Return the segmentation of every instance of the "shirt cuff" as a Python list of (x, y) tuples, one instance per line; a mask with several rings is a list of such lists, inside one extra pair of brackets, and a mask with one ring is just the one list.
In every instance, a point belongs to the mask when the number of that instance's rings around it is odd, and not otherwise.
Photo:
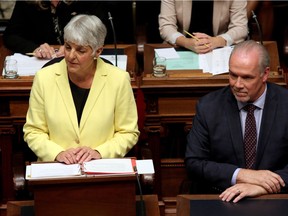
[(240, 170), (240, 168), (238, 168), (234, 171), (231, 181), (231, 185), (235, 185), (236, 183), (237, 176)]
[(222, 35), (217, 35), (225, 39), (226, 41), (226, 46), (231, 46), (234, 42), (230, 35), (226, 34), (220, 34)]
[(176, 41), (178, 37), (183, 36), (185, 36), (179, 32), (177, 32), (173, 34), (172, 35), (170, 39), (169, 43), (174, 44), (176, 44)]

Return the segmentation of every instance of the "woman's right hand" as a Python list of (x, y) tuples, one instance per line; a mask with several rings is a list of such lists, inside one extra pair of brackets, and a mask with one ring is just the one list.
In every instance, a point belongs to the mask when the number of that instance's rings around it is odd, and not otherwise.
[(74, 164), (78, 163), (75, 152), (75, 150), (76, 149), (72, 148), (61, 152), (57, 155), (55, 160), (59, 162), (62, 162), (66, 164)]
[(55, 51), (54, 47), (51, 46), (47, 43), (43, 43), (45, 44), (42, 44), (37, 48), (33, 51), (35, 57), (39, 58), (40, 59), (50, 59), (54, 58), (58, 56), (56, 53), (56, 49)]
[(209, 40), (205, 39), (202, 39), (198, 40), (191, 38), (187, 38), (183, 36), (184, 37), (178, 37), (176, 41), (176, 44), (192, 51), (199, 54), (207, 53), (211, 51), (212, 49), (210, 45), (212, 45), (207, 42)]

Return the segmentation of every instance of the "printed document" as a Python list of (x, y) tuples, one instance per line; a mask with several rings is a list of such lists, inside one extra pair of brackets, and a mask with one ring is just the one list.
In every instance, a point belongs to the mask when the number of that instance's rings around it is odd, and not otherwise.
[(137, 170), (138, 174), (154, 174), (154, 168), (152, 160), (136, 160), (133, 158), (115, 158), (111, 159), (106, 159), (92, 160), (88, 162), (84, 162), (83, 164), (74, 164), (68, 165), (63, 163), (55, 162), (38, 163), (38, 162), (33, 163), (30, 165), (26, 166), (26, 180), (33, 179), (61, 178), (74, 177), (83, 177), (91, 175), (99, 176), (102, 175), (111, 175), (134, 174)]
[[(51, 60), (52, 59), (38, 59), (37, 57), (33, 56), (29, 56), (18, 53), (14, 54), (5, 58), (11, 58), (17, 60), (18, 71), (18, 75), (21, 76), (34, 76), (38, 70), (40, 70), (45, 64)], [(127, 55), (118, 55), (117, 58), (117, 66), (123, 70), (127, 71)], [(116, 62), (115, 59), (115, 55), (99, 55), (102, 57), (108, 60), (109, 60), (114, 66)], [(4, 71), (3, 69), (2, 74), (4, 77)]]
[[(190, 51), (177, 51), (173, 48), (161, 48), (155, 49), (155, 55), (160, 55), (165, 56), (167, 60), (166, 59), (167, 67), (166, 65), (167, 70), (190, 70), (201, 69), (204, 73), (207, 72), (215, 75), (229, 72), (229, 61), (230, 55), (234, 47), (232, 46), (226, 46), (226, 47), (214, 49), (214, 50), (208, 53), (204, 54), (198, 54), (194, 52)], [(179, 55), (175, 55), (174, 53), (175, 52)], [(171, 49), (175, 51), (173, 53)]]

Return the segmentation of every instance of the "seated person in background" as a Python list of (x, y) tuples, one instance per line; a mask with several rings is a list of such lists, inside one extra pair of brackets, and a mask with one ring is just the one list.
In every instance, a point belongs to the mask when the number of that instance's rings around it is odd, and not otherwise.
[[(287, 192), (288, 178), (288, 89), (266, 81), (269, 75), (269, 55), (264, 46), (253, 41), (249, 40), (236, 45), (231, 54), (229, 62), (229, 86), (208, 94), (198, 101), (196, 115), (193, 120), (193, 126), (187, 137), (186, 162), (188, 173), (197, 186), (198, 190), (191, 193), (221, 193), (220, 198), (224, 201), (230, 201), (237, 202), (245, 197), (255, 197), (260, 195)], [(250, 116), (247, 112), (245, 106), (253, 104), (255, 109), (254, 113), (255, 119), (251, 121), (256, 127), (253, 138), (246, 142), (247, 134), (245, 123), (246, 116)]]
[(50, 59), (54, 57), (63, 55), (63, 46), (56, 54), (54, 48), (50, 45), (63, 45), (63, 29), (73, 16), (80, 14), (92, 14), (97, 16), (102, 20), (108, 20), (106, 9), (104, 4), (97, 1), (65, 1), (59, 0), (43, 1), (34, 0), (36, 1), (16, 1), (12, 16), (4, 33), (3, 38), (4, 45), (13, 52), (21, 53), (24, 54), (33, 52), (36, 57), (41, 58)]
[[(215, 1), (211, 0), (203, 1), (193, 1), (161, 0), (161, 11), (159, 15), (159, 28), (162, 39), (173, 45), (176, 45), (193, 51), (197, 53), (206, 53), (218, 47), (230, 46), (230, 45), (238, 43), (245, 40), (248, 35), (246, 1), (235, 1), (231, 0), (223, 1)], [(192, 34), (200, 40), (191, 38), (183, 31), (187, 31)]]
[(26, 121), (23, 129), (24, 133), (24, 139), (30, 148), (36, 155), (39, 161), (56, 161), (68, 164), (79, 163), (93, 159), (123, 157), (137, 143), (139, 134), (137, 123), (137, 110), (131, 85), (129, 73), (103, 61), (99, 56), (102, 52), (106, 34), (106, 28), (99, 18), (93, 15), (78, 15), (74, 16), (64, 29), (64, 59), (58, 63), (45, 67), (36, 73), (31, 91)]

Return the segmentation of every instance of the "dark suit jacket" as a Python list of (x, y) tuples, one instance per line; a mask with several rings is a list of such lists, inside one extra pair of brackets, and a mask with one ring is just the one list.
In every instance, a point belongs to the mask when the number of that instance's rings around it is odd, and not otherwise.
[[(197, 105), (197, 113), (193, 120), (192, 128), (187, 138), (187, 142), (186, 156), (185, 160), (188, 171), (192, 178), (208, 183), (213, 187), (223, 190), (230, 186), (233, 173), (238, 168), (245, 167), (243, 140), (238, 106), (236, 100), (231, 91), (229, 86), (202, 97)], [(255, 168), (257, 170), (270, 170), (279, 174), (288, 186), (288, 94), (288, 90), (275, 84), (267, 83), (267, 93), (261, 123), (258, 144)]]

